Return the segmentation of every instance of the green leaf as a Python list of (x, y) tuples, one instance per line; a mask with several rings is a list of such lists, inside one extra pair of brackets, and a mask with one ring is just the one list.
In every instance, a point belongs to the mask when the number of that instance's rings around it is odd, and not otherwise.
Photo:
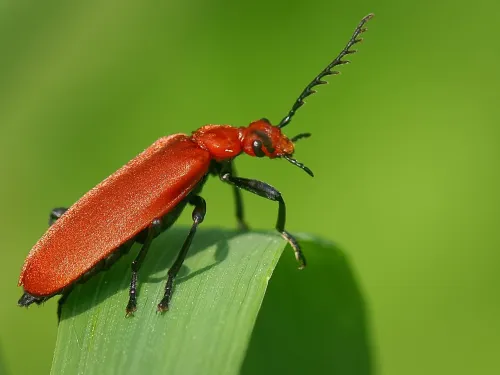
[(136, 248), (107, 271), (74, 289), (63, 308), (51, 374), (183, 374), (275, 374), (285, 370), (289, 373), (307, 373), (316, 368), (331, 374), (333, 369), (340, 374), (370, 374), (370, 361), (361, 296), (342, 254), (330, 244), (299, 237), (310, 266), (302, 271), (298, 271), (292, 250), (288, 247), (272, 279), (261, 313), (258, 317), (268, 283), (286, 244), (277, 234), (253, 232), (243, 234), (225, 230), (199, 230), (177, 279), (170, 310), (163, 315), (156, 312), (156, 306), (163, 294), (166, 274), (187, 234), (187, 229), (174, 229), (159, 237), (153, 244), (139, 275), (138, 310), (132, 318), (125, 318), (131, 264)]

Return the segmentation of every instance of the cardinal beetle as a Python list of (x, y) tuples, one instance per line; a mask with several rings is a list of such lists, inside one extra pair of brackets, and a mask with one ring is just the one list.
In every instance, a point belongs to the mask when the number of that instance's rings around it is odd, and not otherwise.
[(279, 203), (276, 229), (293, 249), (300, 268), (306, 267), (306, 260), (296, 239), (285, 229), (286, 207), (280, 192), (266, 183), (257, 180), (236, 177), (233, 166), (233, 159), (242, 153), (255, 157), (282, 158), (313, 176), (311, 169), (293, 158), (294, 143), (300, 139), (309, 137), (310, 133), (301, 133), (290, 139), (282, 133), (282, 128), (289, 124), (296, 112), (304, 103), (304, 99), (314, 93), (313, 87), (327, 83), (321, 78), (340, 73), (331, 69), (348, 62), (342, 58), (357, 51), (351, 47), (362, 40), (359, 35), (366, 31), (365, 23), (373, 17), (371, 13), (361, 20), (348, 43), (336, 58), (307, 85), (284, 118), (274, 127), (266, 118), (253, 122), (247, 127), (235, 127), (228, 125), (206, 125), (193, 132), (191, 136), (180, 133), (161, 138), (127, 164), (96, 186), (69, 208), (56, 208), (51, 212), (48, 230), (35, 245), (26, 259), (18, 282), (25, 291), (17, 303), (21, 306), (28, 306), (33, 303), (39, 304), (57, 294), (62, 294), (58, 311), (60, 315), (62, 304), (76, 283), (85, 281), (99, 271), (108, 268), (136, 242), (143, 245), (131, 266), (132, 271), (126, 315), (131, 315), (136, 310), (137, 286), (138, 273), (154, 238), (173, 224), (188, 203), (195, 207), (192, 214), (193, 224), (173, 265), (169, 270), (164, 295), (158, 306), (160, 313), (168, 310), (173, 291), (174, 280), (185, 258), (199, 224), (203, 222), (206, 211), (206, 201), (199, 195), (209, 175), (217, 175), (224, 182), (233, 186), (236, 206), (236, 217), (241, 228), (246, 228), (241, 197), (239, 188)]

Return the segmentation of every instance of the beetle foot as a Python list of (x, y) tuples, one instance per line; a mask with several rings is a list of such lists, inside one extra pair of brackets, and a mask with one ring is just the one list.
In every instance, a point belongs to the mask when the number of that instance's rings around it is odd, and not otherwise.
[(247, 223), (243, 220), (238, 220), (238, 222), (237, 226), (239, 231), (245, 232), (249, 230), (250, 229)]
[(134, 316), (134, 314), (137, 309), (135, 301), (129, 301), (126, 308), (126, 317), (130, 317)]
[(158, 305), (157, 310), (160, 313), (164, 313), (169, 310), (169, 302), (170, 298), (164, 297)]

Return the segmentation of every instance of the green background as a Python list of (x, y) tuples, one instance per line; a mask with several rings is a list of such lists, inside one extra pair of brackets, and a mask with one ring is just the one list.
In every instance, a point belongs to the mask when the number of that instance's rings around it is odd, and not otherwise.
[[(300, 110), (286, 131), (289, 136), (310, 130), (314, 137), (298, 143), (296, 157), (315, 172), (314, 180), (284, 161), (256, 160), (243, 156), (236, 161), (240, 175), (265, 180), (280, 189), (288, 204), (288, 229), (318, 234), (339, 244), (348, 256), (366, 302), (374, 374), (487, 374), (499, 372), (500, 333), (499, 210), (500, 115), (498, 110), (500, 5), (494, 1), (346, 2), (310, 0), (306, 2), (270, 1), (234, 2), (228, 1), (192, 2), (94, 0), (83, 2), (24, 2), (0, 0), (0, 194), (2, 253), (0, 324), (0, 371), (16, 374), (48, 372), (56, 336), (55, 301), (25, 311), (15, 306), (21, 290), (15, 286), (25, 256), (44, 230), (51, 207), (71, 205), (80, 196), (162, 135), (191, 131), (206, 123), (244, 125), (263, 116), (277, 122), (283, 117), (302, 88), (340, 51), (362, 16), (372, 11), (376, 14), (353, 60)], [(234, 226), (231, 189), (215, 180), (208, 182), (203, 194), (209, 205), (204, 227)], [(273, 228), (277, 206), (245, 193), (248, 220), (254, 228)], [(181, 225), (191, 222), (188, 211), (180, 219)]]

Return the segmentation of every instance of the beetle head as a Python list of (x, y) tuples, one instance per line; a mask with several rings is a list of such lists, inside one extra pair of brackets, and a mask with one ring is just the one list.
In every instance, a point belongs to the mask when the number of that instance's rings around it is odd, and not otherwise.
[(310, 137), (310, 133), (302, 133), (290, 139), (283, 133), (280, 128), (271, 124), (266, 118), (251, 123), (248, 127), (240, 128), (240, 138), (242, 145), (243, 151), (250, 156), (261, 157), (277, 158), (281, 157), (302, 169), (307, 173), (313, 177), (313, 174), (311, 170), (301, 163), (292, 158), (294, 151), (294, 142), (302, 138)]

